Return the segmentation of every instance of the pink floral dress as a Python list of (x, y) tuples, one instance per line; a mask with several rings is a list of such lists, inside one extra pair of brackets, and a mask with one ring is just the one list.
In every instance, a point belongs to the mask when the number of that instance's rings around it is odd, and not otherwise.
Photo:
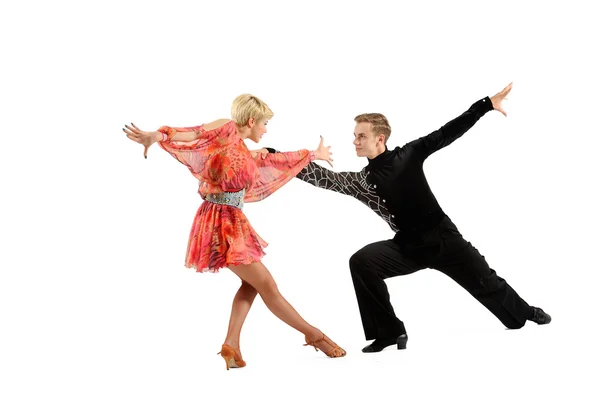
[(314, 152), (306, 150), (268, 154), (265, 159), (254, 159), (237, 131), (233, 120), (222, 126), (208, 131), (201, 126), (184, 128), (161, 127), (158, 131), (167, 132), (173, 129), (180, 132), (193, 131), (201, 133), (200, 138), (191, 142), (159, 142), (160, 146), (188, 168), (194, 177), (199, 180), (199, 193), (205, 201), (200, 206), (194, 219), (189, 237), (185, 265), (199, 272), (211, 271), (216, 272), (223, 267), (249, 264), (260, 260), (264, 254), (263, 250), (268, 244), (256, 233), (240, 207), (224, 203), (210, 202), (213, 197), (223, 197), (223, 193), (233, 194), (243, 197), (243, 202), (255, 202), (264, 199), (288, 182), (314, 159)]

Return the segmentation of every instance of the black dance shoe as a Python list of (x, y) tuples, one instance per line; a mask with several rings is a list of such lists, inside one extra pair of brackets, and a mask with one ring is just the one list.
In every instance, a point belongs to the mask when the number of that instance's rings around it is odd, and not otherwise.
[(545, 324), (547, 324), (551, 322), (551, 316), (543, 311), (541, 308), (536, 307), (532, 307), (533, 311), (533, 314), (529, 320), (530, 320), (540, 325)]
[(403, 334), (396, 338), (384, 339), (377, 339), (373, 341), (373, 342), (362, 349), (362, 353), (368, 353), (379, 352), (389, 346), (396, 344), (398, 350), (406, 349), (407, 341), (408, 339), (407, 334)]

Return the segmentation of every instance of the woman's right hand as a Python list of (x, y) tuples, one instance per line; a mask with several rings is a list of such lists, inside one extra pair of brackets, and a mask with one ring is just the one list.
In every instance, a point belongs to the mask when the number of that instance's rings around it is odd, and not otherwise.
[(320, 136), (321, 139), (318, 147), (315, 151), (314, 149), (315, 159), (318, 160), (323, 160), (328, 162), (331, 167), (333, 167), (333, 163), (332, 165), (333, 160), (331, 157), (332, 153), (330, 150), (331, 146), (325, 146), (324, 144), (324, 140), (323, 136)]
[(131, 126), (127, 125), (122, 129), (126, 134), (128, 138), (144, 146), (144, 157), (147, 158), (147, 153), (150, 146), (155, 143), (162, 139), (162, 133), (158, 131), (143, 131), (136, 126), (131, 122)]
[(262, 159), (265, 159), (267, 154), (270, 152), (265, 148), (261, 148), (263, 149), (255, 150), (250, 150), (250, 152), (253, 158), (256, 159), (259, 157)]

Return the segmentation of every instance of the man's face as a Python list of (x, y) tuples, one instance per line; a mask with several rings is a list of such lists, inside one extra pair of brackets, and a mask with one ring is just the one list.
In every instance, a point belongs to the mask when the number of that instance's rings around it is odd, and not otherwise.
[(356, 124), (354, 131), (354, 136), (355, 138), (353, 142), (358, 157), (365, 157), (373, 158), (378, 155), (377, 146), (377, 142), (383, 142), (384, 135), (375, 136), (371, 129), (372, 125), (368, 122), (362, 122)]

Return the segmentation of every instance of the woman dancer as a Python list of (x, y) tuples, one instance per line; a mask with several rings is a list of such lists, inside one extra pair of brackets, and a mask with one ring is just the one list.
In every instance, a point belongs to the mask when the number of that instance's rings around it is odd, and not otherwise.
[(145, 158), (150, 146), (156, 142), (176, 159), (187, 167), (199, 181), (199, 193), (204, 200), (196, 214), (189, 237), (185, 265), (199, 272), (217, 272), (225, 266), (241, 279), (241, 286), (234, 297), (228, 331), (220, 353), (225, 360), (227, 369), (246, 366), (239, 348), (241, 328), (258, 292), (271, 312), (283, 321), (305, 335), (306, 344), (322, 351), (329, 357), (342, 357), (347, 353), (315, 327), (306, 322), (279, 292), (273, 277), (261, 261), (267, 243), (257, 234), (242, 211), (244, 202), (253, 202), (262, 200), (287, 183), (312, 160), (324, 160), (332, 164), (330, 147), (325, 147), (322, 138), (317, 149), (313, 151), (303, 150), (258, 156), (246, 147), (244, 138), (259, 143), (273, 114), (265, 103), (253, 95), (244, 94), (237, 97), (232, 104), (232, 120), (222, 119), (195, 127), (177, 128), (164, 126), (156, 131), (142, 131), (133, 124), (125, 126), (124, 130), (128, 138), (143, 145)]

